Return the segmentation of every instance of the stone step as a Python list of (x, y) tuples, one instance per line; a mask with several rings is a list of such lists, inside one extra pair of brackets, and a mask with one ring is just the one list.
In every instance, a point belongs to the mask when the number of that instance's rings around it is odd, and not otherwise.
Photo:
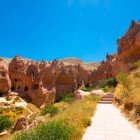
[(106, 95), (101, 98), (114, 98), (114, 96)]
[(108, 98), (104, 97), (103, 96), (102, 101), (113, 101), (115, 99), (113, 98)]
[(97, 103), (104, 104), (112, 104), (112, 101), (100, 101)]

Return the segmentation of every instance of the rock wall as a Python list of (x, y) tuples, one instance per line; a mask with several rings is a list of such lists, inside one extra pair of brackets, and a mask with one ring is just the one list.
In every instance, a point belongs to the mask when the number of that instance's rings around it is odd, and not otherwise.
[(131, 21), (131, 24), (128, 30), (123, 37), (119, 38), (117, 42), (118, 46), (118, 50), (117, 54), (113, 55), (108, 55), (107, 53), (106, 60), (107, 61), (102, 61), (101, 65), (97, 68), (99, 69), (93, 71), (92, 75), (95, 77), (94, 82), (98, 81), (99, 80), (108, 78), (112, 77), (116, 77), (117, 74), (121, 72), (130, 72), (133, 68), (133, 63), (140, 59), (140, 22)]
[(132, 21), (130, 26), (128, 30), (122, 38), (117, 41), (118, 46), (118, 50), (117, 54), (111, 55), (106, 55), (106, 61), (102, 61), (100, 65), (92, 63), (91, 64), (82, 62), (77, 59), (72, 58), (58, 61), (56, 60), (49, 62), (41, 61), (43, 62), (37, 62), (32, 60), (24, 59), (20, 56), (15, 56), (11, 61), (4, 59), (0, 59), (0, 96), (8, 95), (11, 91), (19, 93), (19, 95), (26, 99), (31, 101), (35, 104), (40, 107), (44, 106), (47, 104), (51, 104), (57, 100), (62, 96), (66, 94), (71, 91), (78, 89), (78, 87), (84, 83), (86, 85), (97, 82), (99, 80), (114, 77), (120, 72), (127, 72), (131, 71), (134, 62), (140, 59), (140, 22), (136, 22)]
[(31, 60), (24, 59), (20, 56), (16, 55), (9, 63), (4, 63), (5, 59), (1, 59), (0, 68), (0, 75), (1, 73), (0, 82), (0, 90), (1, 96), (6, 95), (12, 91), (13, 92), (17, 92), (23, 98), (32, 102), (36, 105), (40, 107), (44, 106), (47, 104), (51, 104), (67, 93), (75, 90), (78, 89), (78, 85), (80, 85), (84, 82), (85, 84), (90, 82), (91, 84), (92, 80), (91, 76), (92, 70), (86, 69), (80, 64), (64, 64), (62, 60), (60, 61), (55, 60), (51, 62), (47, 62), (43, 61), (42, 62), (38, 62)]

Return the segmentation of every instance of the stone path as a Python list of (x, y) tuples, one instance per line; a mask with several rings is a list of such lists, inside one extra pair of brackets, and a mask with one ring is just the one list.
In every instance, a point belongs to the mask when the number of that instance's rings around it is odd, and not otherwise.
[(83, 140), (140, 140), (140, 131), (133, 127), (130, 123), (130, 122), (125, 119), (122, 115), (119, 109), (117, 109), (114, 105), (110, 104), (98, 104), (97, 107), (97, 109), (94, 116), (92, 117), (92, 121), (93, 121), (90, 127), (87, 128), (84, 135)]

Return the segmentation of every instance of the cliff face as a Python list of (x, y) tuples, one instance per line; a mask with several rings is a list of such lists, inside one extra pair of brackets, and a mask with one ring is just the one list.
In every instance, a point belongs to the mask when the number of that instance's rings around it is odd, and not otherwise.
[(0, 82), (1, 96), (6, 95), (12, 91), (13, 92), (17, 92), (21, 96), (24, 98), (28, 98), (29, 99), (35, 104), (40, 107), (45, 105), (46, 104), (50, 104), (57, 100), (62, 96), (71, 91), (73, 91), (77, 89), (79, 85), (83, 83), (87, 84), (92, 82), (91, 74), (93, 69), (97, 68), (96, 67), (95, 65), (92, 69), (86, 68), (84, 63), (76, 59), (73, 59), (72, 64), (70, 59), (67, 63), (66, 60), (62, 61), (63, 60), (59, 61), (55, 60), (51, 62), (46, 62), (44, 61), (40, 62), (24, 59), (20, 56), (15, 56), (11, 61), (5, 62), (5, 59), (1, 59), (0, 64), (0, 75), (1, 73)]
[(130, 72), (133, 68), (133, 63), (138, 60), (140, 59), (140, 22), (136, 22), (132, 21), (130, 26), (128, 30), (123, 37), (119, 38), (117, 42), (118, 46), (118, 50), (117, 54), (113, 55), (107, 55), (106, 58), (107, 58), (105, 62), (103, 61), (100, 66), (99, 66), (97, 70), (93, 71), (93, 76), (95, 76), (96, 77), (94, 81), (95, 81), (107, 78), (114, 77), (120, 72)]
[(132, 21), (130, 26), (128, 30), (122, 38), (117, 41), (118, 46), (118, 50), (117, 54), (111, 55), (106, 55), (106, 61), (102, 61), (100, 65), (93, 63), (84, 63), (77, 59), (71, 58), (58, 61), (56, 60), (49, 62), (41, 61), (43, 62), (37, 62), (32, 60), (24, 59), (20, 56), (15, 56), (12, 60), (6, 59), (0, 59), (0, 96), (9, 95), (11, 91), (16, 92), (24, 98), (30, 99), (33, 103), (40, 107), (45, 105), (50, 104), (57, 100), (62, 96), (71, 91), (78, 89), (78, 87), (84, 83), (85, 85), (90, 83), (94, 83), (99, 80), (114, 77), (120, 72), (130, 72), (133, 67), (134, 62), (140, 59), (140, 22), (136, 22)]
[(125, 34), (120, 40), (119, 38), (117, 42), (118, 46), (118, 54), (121, 55), (126, 54), (126, 52), (130, 51), (134, 49), (135, 49), (136, 46), (140, 46), (140, 22), (137, 22), (131, 21), (131, 24), (128, 30)]

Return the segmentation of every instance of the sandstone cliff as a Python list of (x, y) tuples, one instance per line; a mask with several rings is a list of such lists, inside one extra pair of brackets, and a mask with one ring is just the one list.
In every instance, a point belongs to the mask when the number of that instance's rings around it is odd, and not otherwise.
[(11, 91), (19, 93), (20, 96), (31, 101), (39, 107), (43, 106), (47, 104), (51, 104), (62, 96), (66, 94), (71, 91), (78, 89), (78, 87), (84, 83), (87, 85), (90, 83), (95, 83), (99, 80), (114, 77), (120, 72), (124, 71), (125, 72), (130, 72), (133, 68), (133, 63), (140, 59), (140, 22), (136, 22), (132, 21), (130, 26), (128, 30), (122, 38), (118, 39), (117, 43), (118, 45), (118, 52), (113, 55), (106, 55), (106, 61), (102, 61), (100, 64), (90, 63), (85, 63), (77, 59), (71, 58), (66, 59), (62, 60), (55, 60), (51, 62), (47, 62), (43, 61), (39, 62), (34, 60), (24, 59), (20, 56), (16, 56), (11, 60), (3, 58), (0, 59), (0, 96), (5, 96), (9, 95)]
[(3, 58), (0, 62), (0, 75), (1, 73), (0, 82), (1, 96), (6, 95), (12, 91), (13, 92), (17, 92), (22, 97), (31, 101), (35, 104), (40, 107), (45, 105), (46, 104), (50, 104), (57, 100), (62, 96), (71, 91), (78, 89), (78, 85), (79, 86), (84, 82), (85, 84), (92, 83), (92, 79), (91, 74), (93, 69), (97, 69), (97, 65), (91, 64), (90, 67), (82, 61), (75, 59), (60, 60), (60, 61), (56, 60), (49, 62), (42, 61), (40, 62), (27, 59), (23, 59), (21, 56), (17, 55), (11, 60)]

